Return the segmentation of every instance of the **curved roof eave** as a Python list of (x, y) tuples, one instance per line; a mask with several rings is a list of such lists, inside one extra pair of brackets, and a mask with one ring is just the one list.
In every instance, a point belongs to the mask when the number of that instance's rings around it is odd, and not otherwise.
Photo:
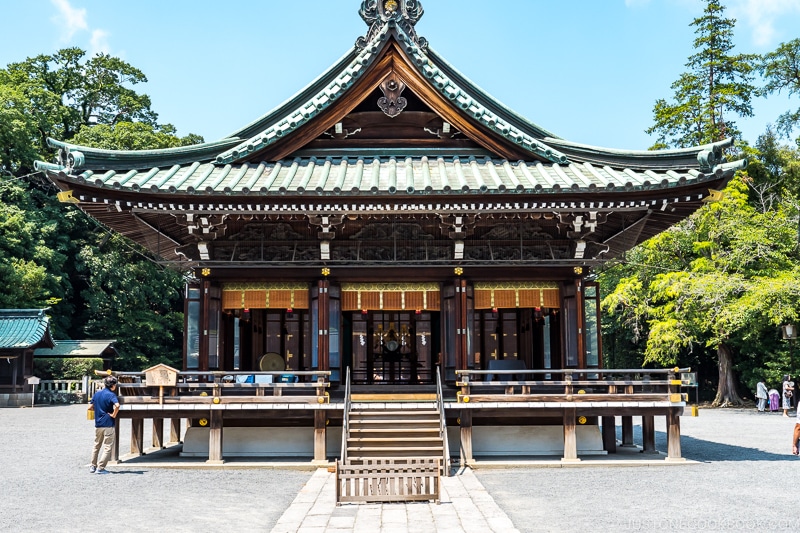
[(555, 146), (569, 156), (571, 160), (578, 162), (587, 162), (615, 167), (623, 166), (635, 170), (645, 169), (660, 170), (691, 168), (709, 169), (723, 162), (722, 150), (731, 147), (734, 142), (733, 138), (728, 138), (714, 143), (688, 148), (657, 150), (625, 150), (593, 146), (569, 141), (563, 139), (547, 138), (543, 142)]
[[(198, 161), (202, 162), (213, 160), (216, 155), (222, 151), (241, 142), (241, 140), (231, 138), (213, 142), (164, 149), (142, 150), (113, 150), (94, 148), (48, 138), (47, 142), (49, 146), (58, 150), (66, 150), (73, 160), (70, 165), (65, 161), (59, 161), (60, 165), (67, 166), (84, 167), (107, 170), (120, 169), (139, 169), (178, 164), (187, 164)], [(80, 162), (75, 161), (75, 157), (82, 158)]]

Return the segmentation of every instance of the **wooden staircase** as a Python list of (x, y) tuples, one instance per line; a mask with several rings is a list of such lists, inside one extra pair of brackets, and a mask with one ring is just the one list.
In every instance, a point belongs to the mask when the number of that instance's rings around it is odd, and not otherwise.
[(341, 461), (336, 460), (336, 502), (361, 502), (440, 501), (440, 477), (449, 472), (449, 461), (441, 386), (441, 382), (437, 378), (437, 394), (416, 393), (364, 394), (351, 393), (349, 368), (346, 379), (345, 406), (343, 424)]
[(423, 407), (414, 409), (405, 408), (401, 410), (394, 408), (389, 404), (385, 409), (351, 409), (349, 416), (349, 430), (346, 438), (347, 458), (351, 464), (364, 464), (365, 459), (438, 458), (443, 458), (444, 445), (440, 430), (441, 419), (435, 401), (431, 402)]

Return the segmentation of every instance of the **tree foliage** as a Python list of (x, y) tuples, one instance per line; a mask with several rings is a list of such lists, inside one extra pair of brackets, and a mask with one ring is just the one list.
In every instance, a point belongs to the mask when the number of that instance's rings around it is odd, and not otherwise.
[[(167, 361), (174, 365), (180, 360), (182, 332), (181, 276), (158, 267), (143, 251), (119, 236), (109, 240), (107, 231), (74, 206), (56, 202), (53, 188), (40, 180), (22, 181), (33, 173), (33, 160), (50, 160), (47, 137), (80, 142), (85, 145), (113, 149), (150, 149), (174, 147), (203, 141), (197, 134), (179, 138), (173, 125), (157, 123), (157, 115), (150, 107), (150, 98), (132, 87), (148, 81), (142, 72), (121, 59), (104, 54), (89, 57), (79, 48), (67, 48), (50, 55), (35, 56), (0, 69), (0, 285), (0, 308), (48, 308), (55, 338), (93, 338), (116, 339), (123, 369), (138, 370), (151, 361)], [(78, 362), (50, 366), (50, 371), (71, 372), (81, 366)]]
[(148, 365), (160, 362), (181, 366), (181, 357), (183, 321), (182, 292), (183, 280), (180, 274), (160, 267), (155, 263), (142, 256), (145, 252), (118, 235), (109, 239), (109, 246), (102, 250), (87, 247), (81, 251), (80, 259), (89, 273), (88, 285), (83, 294), (89, 314), (85, 330), (90, 337), (118, 339), (116, 346), (122, 357), (115, 363), (122, 370), (140, 370)]
[(781, 203), (769, 211), (759, 211), (749, 201), (747, 177), (733, 181), (726, 189), (723, 200), (707, 205), (681, 224), (643, 243), (630, 256), (637, 264), (621, 266), (625, 274), (602, 303), (613, 329), (628, 327), (637, 332), (634, 342), (644, 343), (642, 362), (669, 365), (689, 362), (699, 354), (700, 358), (716, 357), (719, 372), (715, 402), (721, 405), (740, 402), (735, 371), (776, 363), (786, 364), (785, 353), (764, 353), (756, 360), (736, 361), (736, 354), (753, 354), (752, 346), (765, 339), (775, 339), (781, 325), (795, 321), (800, 315), (800, 266), (797, 260), (796, 242), (797, 236), (790, 212)]
[(647, 134), (657, 134), (658, 139), (653, 148), (680, 147), (695, 146), (718, 141), (730, 137), (740, 137), (734, 118), (753, 116), (752, 99), (758, 90), (753, 84), (755, 63), (757, 56), (748, 54), (733, 54), (733, 32), (736, 20), (724, 17), (725, 7), (717, 0), (707, 0), (703, 15), (690, 24), (695, 27), (694, 53), (684, 65), (690, 70), (682, 74), (671, 86), (674, 92), (672, 102), (659, 98), (654, 107), (654, 125), (647, 130)]
[(199, 136), (192, 134), (182, 138), (176, 136), (176, 129), (171, 124), (155, 126), (141, 122), (132, 122), (125, 121), (112, 124), (99, 124), (91, 127), (83, 126), (71, 141), (76, 144), (111, 150), (138, 150), (171, 148), (195, 144), (203, 141)]
[[(776, 50), (765, 55), (759, 63), (759, 68), (766, 81), (765, 85), (762, 91), (766, 95), (786, 90), (789, 95), (795, 94), (800, 95), (800, 39), (795, 39), (786, 43), (781, 43)], [(777, 118), (778, 132), (788, 138), (794, 129), (800, 125), (800, 106), (795, 111), (789, 110)], [(800, 148), (800, 136), (796, 141)]]

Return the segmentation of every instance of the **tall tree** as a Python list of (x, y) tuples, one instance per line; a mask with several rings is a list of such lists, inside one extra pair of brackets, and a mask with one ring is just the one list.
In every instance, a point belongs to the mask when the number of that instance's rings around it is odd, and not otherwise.
[[(763, 90), (764, 94), (771, 94), (785, 89), (790, 96), (794, 94), (800, 95), (800, 39), (795, 39), (786, 43), (781, 43), (776, 50), (765, 55), (760, 62), (759, 68), (767, 82)], [(790, 136), (794, 128), (800, 126), (800, 106), (797, 110), (784, 112), (777, 120), (778, 132), (786, 137)], [(800, 148), (800, 136), (795, 142)]]
[[(737, 360), (736, 353), (752, 355), (752, 345), (764, 339), (775, 338), (780, 325), (797, 319), (800, 314), (800, 270), (795, 253), (795, 233), (787, 212), (780, 203), (766, 213), (755, 209), (748, 201), (748, 190), (745, 180), (735, 180), (726, 189), (724, 199), (704, 207), (683, 223), (647, 241), (636, 250), (637, 268), (628, 268), (628, 274), (603, 301), (604, 310), (638, 329), (645, 345), (643, 362), (671, 365), (695, 351), (712, 350), (708, 355), (716, 358), (718, 373), (715, 405), (739, 404), (737, 368), (752, 368), (753, 364)], [(779, 366), (788, 364), (779, 353), (763, 353), (759, 362), (763, 366), (772, 360), (781, 359)]]
[(753, 115), (752, 100), (757, 90), (753, 83), (756, 55), (733, 54), (733, 33), (736, 20), (723, 17), (725, 8), (719, 0), (707, 0), (703, 15), (690, 24), (695, 27), (694, 53), (684, 65), (690, 70), (682, 74), (671, 86), (674, 91), (673, 102), (659, 98), (654, 107), (654, 125), (645, 131), (649, 134), (656, 134), (659, 138), (652, 148), (659, 149), (670, 147), (689, 147), (718, 141), (730, 137), (739, 137), (740, 133), (736, 126), (734, 117), (749, 117)]
[(179, 361), (182, 324), (181, 275), (164, 271), (141, 254), (130, 251), (136, 247), (121, 238), (108, 240), (106, 231), (73, 206), (57, 203), (52, 190), (40, 190), (33, 174), (33, 160), (49, 160), (46, 137), (77, 141), (90, 146), (123, 149), (169, 148), (203, 141), (197, 134), (178, 138), (172, 125), (156, 123), (157, 115), (150, 108), (150, 97), (131, 88), (146, 81), (144, 73), (122, 60), (102, 53), (89, 58), (82, 49), (68, 48), (49, 55), (42, 55), (0, 68), (0, 287), (0, 308), (48, 307), (57, 338), (119, 338), (125, 368), (140, 370), (139, 363), (155, 360)]
[[(17, 125), (14, 147), (18, 150), (33, 147), (40, 156), (48, 153), (46, 142), (47, 136), (69, 141), (84, 125), (113, 124), (123, 121), (135, 121), (157, 126), (157, 114), (150, 109), (151, 102), (149, 96), (136, 92), (131, 86), (148, 81), (142, 72), (121, 59), (105, 54), (98, 54), (87, 59), (86, 52), (78, 48), (65, 48), (51, 55), (41, 55), (8, 65), (6, 69), (0, 70), (0, 87), (6, 87), (0, 97), (9, 102), (13, 96), (16, 109), (24, 109), (26, 121)], [(25, 164), (17, 165), (23, 172), (31, 172), (30, 161), (25, 160)], [(9, 93), (8, 87), (14, 88), (14, 94)], [(31, 135), (34, 128), (35, 136)]]

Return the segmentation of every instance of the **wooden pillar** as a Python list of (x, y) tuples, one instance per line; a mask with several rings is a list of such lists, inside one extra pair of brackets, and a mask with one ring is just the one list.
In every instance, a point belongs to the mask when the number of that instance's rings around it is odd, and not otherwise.
[[(199, 359), (199, 371), (209, 371), (209, 340), (208, 333), (209, 327), (210, 289), (211, 283), (207, 280), (203, 280), (202, 285), (200, 320)], [(200, 380), (205, 381), (205, 375)]]
[(634, 447), (633, 436), (633, 420), (632, 416), (621, 416), (622, 439), (621, 446), (624, 447)]
[(327, 464), (326, 428), (327, 414), (325, 410), (319, 409), (314, 411), (314, 464)]
[(153, 418), (152, 440), (152, 444), (153, 448), (159, 449), (163, 449), (165, 447), (163, 438), (164, 432), (164, 418)]
[(584, 338), (585, 328), (585, 318), (582, 286), (583, 282), (582, 278), (575, 279), (576, 291), (576, 312), (577, 324), (571, 324), (567, 326), (577, 328), (574, 332), (577, 342), (578, 368), (584, 369), (588, 367), (586, 359)]
[(110, 462), (115, 463), (119, 461), (119, 450), (121, 430), (120, 425), (121, 422), (119, 416), (115, 420), (115, 424), (114, 428), (115, 430), (115, 434), (114, 443), (112, 447), (112, 452)]
[(330, 370), (329, 365), (329, 334), (330, 320), (329, 297), (329, 282), (321, 279), (318, 283), (318, 335), (318, 370)]
[(170, 418), (170, 443), (177, 443), (181, 442), (181, 418)]
[(682, 461), (686, 460), (681, 455), (680, 430), (680, 408), (670, 408), (667, 417), (667, 428), (668, 454), (667, 461)]
[(602, 416), (602, 431), (603, 449), (608, 453), (616, 453), (616, 437), (615, 416)]
[(642, 453), (654, 454), (657, 453), (655, 445), (655, 421), (653, 415), (642, 415), (642, 428), (643, 442)]
[(575, 462), (579, 461), (577, 454), (576, 420), (576, 408), (572, 407), (563, 409), (564, 446), (564, 454), (562, 458), (562, 462)]
[(143, 454), (144, 444), (143, 446), (144, 438), (144, 419), (140, 418), (135, 418), (131, 420), (132, 427), (131, 428), (131, 434), (130, 453), (134, 456), (139, 456)]
[(223, 410), (213, 409), (210, 411), (209, 453), (208, 463), (213, 463), (220, 464), (224, 462), (223, 457)]
[(460, 460), (462, 466), (468, 466), (474, 463), (472, 443), (472, 414), (470, 409), (462, 409), (460, 412)]
[(459, 278), (455, 283), (456, 299), (455, 297), (456, 327), (455, 348), (456, 352), (455, 357), (456, 369), (464, 369), (468, 368), (467, 337), (468, 326), (467, 322), (468, 312), (466, 288), (467, 288), (467, 280)]

